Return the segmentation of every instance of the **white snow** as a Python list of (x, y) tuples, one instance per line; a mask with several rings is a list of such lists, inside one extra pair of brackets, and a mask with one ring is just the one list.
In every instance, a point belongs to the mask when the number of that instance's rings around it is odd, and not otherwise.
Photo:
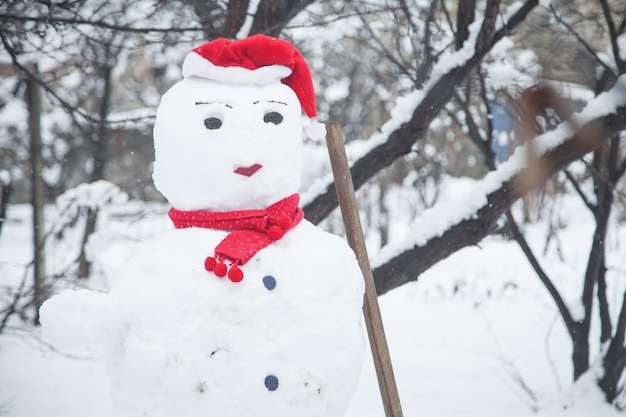
[(570, 83), (565, 82), (551, 81), (546, 81), (546, 84), (555, 89), (561, 98), (568, 100), (576, 102), (586, 103), (596, 97), (592, 90), (588, 87)]
[(60, 212), (75, 211), (81, 207), (88, 207), (92, 209), (97, 209), (108, 203), (115, 203), (119, 204), (128, 201), (128, 195), (122, 191), (116, 185), (104, 180), (99, 180), (92, 183), (83, 183), (74, 188), (67, 190), (56, 199), (56, 204), (61, 208)]
[(145, 127), (150, 125), (154, 122), (155, 114), (154, 108), (140, 108), (127, 111), (122, 111), (113, 113), (108, 116), (107, 120), (111, 125), (121, 129), (129, 129), (139, 127)]
[(350, 80), (348, 77), (344, 77), (344, 78), (337, 80), (331, 85), (324, 90), (324, 99), (328, 102), (336, 102), (348, 97), (349, 93)]
[(617, 37), (617, 41), (620, 59), (623, 61), (626, 61), (626, 34), (622, 34)]
[[(430, 269), (415, 283), (408, 284), (380, 297), (381, 308), (405, 416), (420, 415), (486, 417), (512, 416), (517, 417), (615, 417), (623, 415), (603, 402), (602, 396), (595, 386), (594, 370), (571, 387), (570, 344), (555, 308), (514, 242), (492, 237), (482, 241), (480, 247), (466, 248)], [(25, 330), (12, 329), (0, 336), (0, 400), (6, 417), (29, 417), (41, 415), (56, 415), (66, 417), (113, 417), (104, 362), (100, 353), (95, 347), (60, 351), (41, 339), (40, 330), (26, 326)], [(593, 226), (591, 218), (576, 197), (564, 199), (559, 211), (570, 221), (560, 234), (565, 259), (561, 260), (553, 246), (541, 260), (568, 295), (573, 300), (582, 271)], [(11, 205), (0, 243), (0, 274), (4, 277), (19, 275), (30, 258), (27, 215), (28, 207)], [(350, 406), (348, 417), (384, 416), (373, 366), (367, 352), (359, 386)], [(619, 270), (626, 271), (626, 261), (615, 244), (626, 240), (626, 227), (613, 222), (608, 240), (615, 243), (609, 257), (609, 281), (615, 287), (609, 292), (612, 297), (621, 297)], [(543, 221), (525, 228), (532, 247), (542, 251), (547, 224)], [(145, 224), (124, 220), (111, 221), (103, 227), (102, 232), (124, 225), (127, 233), (145, 234)], [(521, 389), (525, 383), (537, 400)]]
[(9, 171), (8, 171), (4, 169), (0, 169), (0, 185), (8, 185), (11, 181), (11, 177)]
[[(116, 340), (123, 336), (126, 329), (126, 323), (120, 312), (114, 307), (108, 297), (102, 293), (83, 289), (75, 291), (65, 291), (46, 302), (40, 311), (43, 331), (45, 338), (53, 344), (63, 346), (77, 346), (82, 347), (90, 345), (105, 345), (111, 340)], [(54, 323), (63, 323), (68, 325), (58, 326)], [(98, 320), (90, 320), (95, 316)], [(73, 312), (68, 317), (67, 312)]]
[(541, 6), (547, 9), (550, 9), (552, 1), (553, 0), (540, 0), (539, 3)]
[(253, 22), (254, 16), (256, 13), (260, 0), (253, 0), (249, 2), (246, 18), (241, 28), (235, 37), (237, 39), (242, 39), (249, 36), (249, 32)]

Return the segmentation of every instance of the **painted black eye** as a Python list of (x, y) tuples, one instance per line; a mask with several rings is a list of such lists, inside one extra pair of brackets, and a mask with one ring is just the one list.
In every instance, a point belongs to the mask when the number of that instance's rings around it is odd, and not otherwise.
[(265, 123), (274, 123), (272, 124), (277, 125), (279, 124), (283, 121), (283, 117), (280, 113), (276, 112), (270, 112), (266, 114), (265, 114), (263, 119)]
[(214, 130), (219, 129), (222, 125), (223, 122), (218, 118), (214, 117), (210, 117), (205, 119), (204, 120), (204, 124), (206, 128), (210, 130)]

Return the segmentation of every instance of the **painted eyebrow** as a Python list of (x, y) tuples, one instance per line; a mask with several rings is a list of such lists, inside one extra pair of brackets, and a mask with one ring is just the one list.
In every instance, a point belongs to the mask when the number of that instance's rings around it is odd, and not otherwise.
[(253, 104), (257, 104), (261, 102), (274, 103), (278, 104), (287, 105), (287, 103), (279, 101), (271, 100), (256, 100), (258, 101), (254, 101)]
[(197, 101), (196, 100), (195, 105), (206, 105), (217, 104), (221, 104), (227, 107), (228, 108), (234, 108), (230, 105), (226, 103), (220, 102), (209, 102)]

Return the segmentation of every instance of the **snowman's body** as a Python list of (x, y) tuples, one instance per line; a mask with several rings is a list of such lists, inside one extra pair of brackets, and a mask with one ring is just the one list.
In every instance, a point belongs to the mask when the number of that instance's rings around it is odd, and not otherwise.
[[(323, 232), (306, 222), (302, 222), (282, 239), (259, 252), (245, 267), (245, 279), (238, 284), (211, 276), (202, 267), (207, 247), (214, 247), (225, 234), (221, 232), (192, 228), (173, 231), (145, 245), (109, 295), (128, 322), (130, 331), (117, 352), (113, 351), (111, 373), (116, 412), (120, 417), (223, 416), (343, 416), (351, 394), (357, 381), (362, 357), (362, 337), (359, 307), (362, 290), (358, 281), (348, 279), (357, 272), (343, 260), (352, 256), (342, 240)], [(170, 252), (169, 258), (150, 256)]]
[[(199, 227), (176, 229), (142, 244), (121, 269), (109, 294), (97, 294), (84, 291), (62, 294), (45, 303), (40, 314), (46, 333), (59, 342), (73, 338), (75, 342), (95, 341), (105, 345), (116, 417), (236, 417), (269, 416), (275, 417), (344, 416), (360, 372), (364, 342), (361, 320), (363, 283), (354, 254), (341, 238), (327, 233), (303, 220), (278, 240), (261, 249), (241, 267), (245, 279), (236, 283), (205, 270), (204, 261), (230, 232)], [(155, 184), (176, 210), (223, 212), (263, 209), (298, 191), (302, 158), (300, 102), (292, 90), (278, 80), (256, 84), (231, 84), (192, 77), (184, 78), (162, 97), (155, 126)]]

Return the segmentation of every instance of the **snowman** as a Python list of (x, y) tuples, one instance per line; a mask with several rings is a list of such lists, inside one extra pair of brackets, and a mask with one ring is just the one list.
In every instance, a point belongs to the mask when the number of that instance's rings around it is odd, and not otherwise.
[(116, 281), (108, 294), (84, 290), (63, 292), (45, 303), (40, 312), (45, 336), (58, 345), (100, 344), (104, 347), (115, 417), (270, 417), (344, 416), (361, 371), (364, 342), (362, 326), (363, 281), (354, 253), (341, 238), (323, 231), (304, 219), (298, 196), (303, 159), (301, 110), (310, 118), (307, 135), (319, 138), (325, 131), (315, 118), (315, 99), (310, 72), (301, 54), (287, 41), (260, 35), (240, 40), (217, 39), (192, 50), (185, 58), (182, 69), (183, 78), (164, 95), (158, 108), (154, 131), (155, 157), (153, 181), (171, 205), (172, 230), (141, 244), (117, 272)]

